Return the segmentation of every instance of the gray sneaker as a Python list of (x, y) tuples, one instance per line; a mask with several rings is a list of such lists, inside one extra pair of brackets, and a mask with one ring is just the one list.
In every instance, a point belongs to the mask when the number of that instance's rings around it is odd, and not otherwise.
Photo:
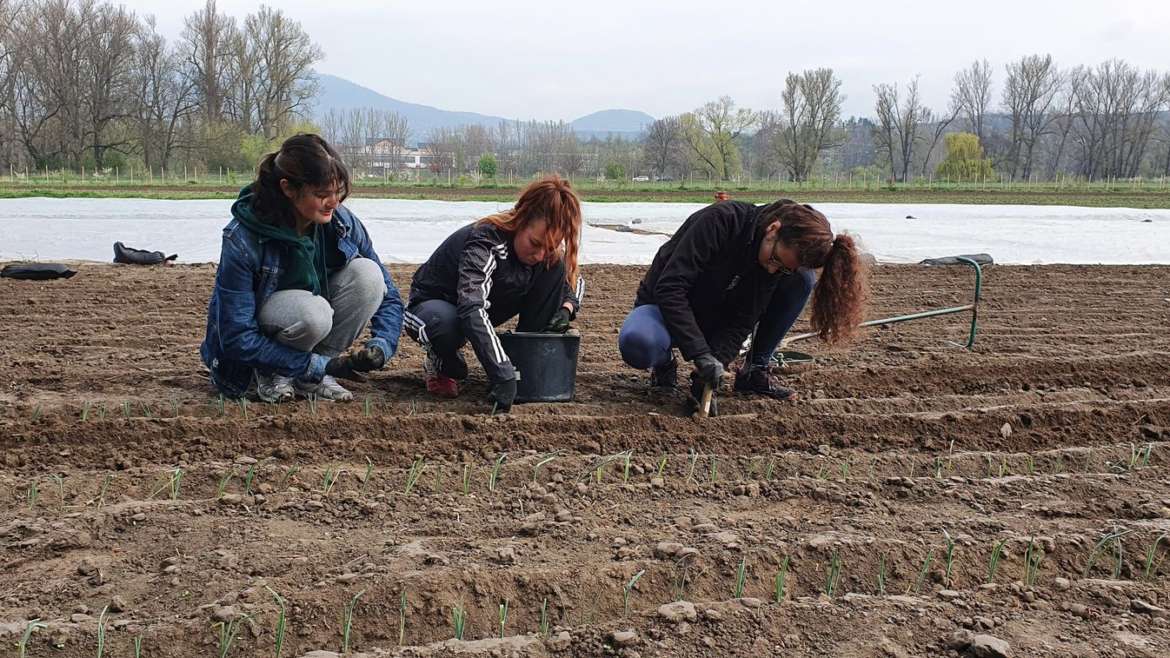
[(352, 401), (354, 396), (350, 391), (341, 386), (333, 376), (325, 375), (319, 383), (312, 383), (300, 380), (295, 381), (295, 387), (298, 393), (307, 399), (311, 395), (321, 400), (334, 401)]
[(292, 400), (295, 393), (293, 383), (293, 378), (275, 374), (269, 376), (256, 371), (255, 375), (257, 396), (261, 401), (268, 403), (279, 403)]

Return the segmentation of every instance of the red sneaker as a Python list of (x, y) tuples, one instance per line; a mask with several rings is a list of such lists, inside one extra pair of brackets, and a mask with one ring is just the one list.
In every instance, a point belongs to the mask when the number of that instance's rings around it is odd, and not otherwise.
[(438, 360), (434, 353), (428, 350), (424, 362), (424, 381), (428, 392), (436, 396), (450, 399), (458, 396), (459, 389), (458, 381), (441, 373), (439, 367)]

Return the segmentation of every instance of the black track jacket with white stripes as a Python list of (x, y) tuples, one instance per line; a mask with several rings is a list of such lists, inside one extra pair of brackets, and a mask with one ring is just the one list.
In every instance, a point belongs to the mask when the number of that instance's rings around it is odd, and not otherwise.
[[(491, 224), (472, 223), (452, 233), (416, 272), (412, 280), (409, 305), (439, 298), (456, 305), (462, 328), (491, 382), (500, 382), (515, 378), (515, 369), (500, 344), (488, 312), (492, 300), (520, 298), (530, 293), (535, 267), (523, 264), (514, 253), (512, 236)], [(579, 278), (575, 290), (565, 282), (563, 301), (572, 304), (574, 317), (580, 306), (583, 283)]]

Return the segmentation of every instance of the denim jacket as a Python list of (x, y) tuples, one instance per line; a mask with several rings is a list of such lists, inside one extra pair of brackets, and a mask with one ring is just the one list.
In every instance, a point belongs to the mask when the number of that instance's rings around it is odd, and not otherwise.
[[(234, 218), (224, 229), (220, 259), (214, 288), (209, 302), (206, 335), (200, 349), (202, 360), (209, 369), (213, 385), (228, 398), (239, 398), (246, 393), (251, 383), (254, 369), (317, 381), (323, 377), (328, 357), (291, 348), (261, 333), (258, 319), (259, 310), (276, 290), (281, 274), (281, 248), (273, 243), (261, 244), (257, 236)], [(371, 340), (366, 345), (380, 348), (388, 360), (396, 353), (403, 319), (403, 301), (389, 274), (382, 266), (387, 293), (370, 321)], [(381, 264), (364, 226), (346, 207), (338, 206), (331, 221), (338, 237), (338, 246), (348, 264), (354, 257), (365, 257)]]

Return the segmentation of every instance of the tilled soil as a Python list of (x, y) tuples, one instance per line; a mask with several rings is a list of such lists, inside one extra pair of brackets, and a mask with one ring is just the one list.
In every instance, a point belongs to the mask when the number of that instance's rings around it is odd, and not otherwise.
[[(0, 655), (15, 655), (28, 628), (27, 656), (95, 656), (136, 656), (196, 656), (277, 655), (279, 595), (285, 604), (282, 656), (333, 656), (347, 644), (353, 655), (600, 656), (940, 655), (1159, 656), (1170, 654), (1170, 538), (1170, 416), (1170, 267), (989, 267), (976, 348), (961, 350), (968, 316), (956, 315), (873, 329), (849, 351), (829, 352), (812, 342), (793, 345), (819, 358), (784, 375), (802, 399), (786, 403), (722, 393), (719, 419), (684, 418), (681, 398), (650, 393), (647, 375), (622, 366), (615, 342), (642, 268), (588, 266), (589, 296), (577, 326), (584, 335), (574, 403), (519, 405), (510, 416), (489, 416), (482, 373), (476, 366), (458, 401), (431, 400), (422, 388), (420, 348), (404, 338), (399, 358), (355, 390), (355, 403), (239, 404), (214, 395), (198, 358), (214, 265), (145, 268), (84, 264), (74, 279), (39, 283), (0, 280), (0, 366), (7, 375), (0, 397)], [(883, 266), (874, 269), (872, 318), (968, 303), (973, 283), (967, 269)], [(392, 267), (398, 285), (407, 289), (411, 268)], [(463, 642), (452, 641), (459, 610), (465, 613)]]

